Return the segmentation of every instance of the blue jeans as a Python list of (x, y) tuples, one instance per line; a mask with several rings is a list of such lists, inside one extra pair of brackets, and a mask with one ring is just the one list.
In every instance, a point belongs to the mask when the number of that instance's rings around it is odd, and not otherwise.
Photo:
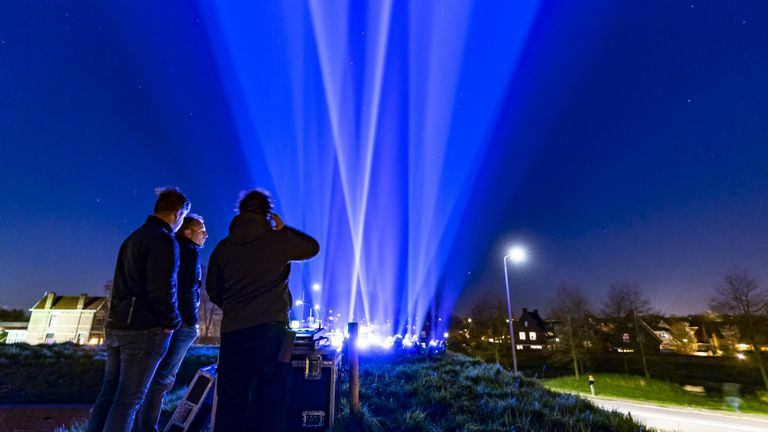
[(134, 416), (142, 401), (157, 366), (167, 351), (171, 335), (158, 327), (142, 331), (106, 329), (105, 342), (107, 349), (107, 358), (103, 385), (94, 405), (86, 428), (86, 432), (96, 432), (131, 431)]
[(286, 323), (267, 323), (258, 326), (222, 333), (218, 368), (216, 413), (214, 427), (216, 432), (235, 432), (239, 431), (258, 432), (279, 432), (283, 431), (287, 415), (291, 377), (291, 363), (279, 363), (278, 357), (287, 332)]
[(157, 425), (160, 415), (163, 399), (166, 392), (172, 388), (178, 371), (188, 349), (197, 337), (197, 331), (196, 326), (189, 326), (182, 324), (178, 329), (174, 331), (167, 352), (158, 366), (150, 385), (145, 398), (137, 414), (136, 420), (137, 430), (142, 432), (151, 431), (157, 431)]

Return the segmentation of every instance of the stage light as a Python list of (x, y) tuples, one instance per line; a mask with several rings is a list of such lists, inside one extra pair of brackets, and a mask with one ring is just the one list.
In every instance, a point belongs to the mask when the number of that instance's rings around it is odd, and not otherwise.
[[(450, 312), (461, 290), (456, 275), (466, 273), (462, 267), (446, 268), (451, 251), (461, 250), (462, 216), (476, 210), (467, 186), (474, 185), (486, 168), (481, 162), (491, 150), (494, 127), (538, 11), (540, 0), (486, 4), (482, 2), (460, 2), (448, 9), (435, 2), (366, 1), (364, 6), (313, 1), (276, 13), (270, 2), (255, 2), (244, 10), (238, 2), (214, 2), (201, 8), (219, 71), (250, 180), (271, 187), (285, 217), (318, 239), (322, 252), (313, 260), (293, 267), (290, 285), (323, 293), (295, 305), (316, 304), (343, 311), (345, 320), (392, 322), (398, 326), (389, 332), (420, 331), (432, 306), (439, 303), (442, 309), (431, 313), (440, 335), (449, 322), (434, 317)], [(382, 230), (394, 220), (399, 222), (398, 230)], [(273, 44), (276, 30), (282, 43)], [(438, 290), (443, 279), (450, 288)], [(296, 171), (285, 176), (286, 168)]]
[(339, 349), (342, 347), (345, 339), (344, 334), (338, 332), (330, 335), (329, 337), (331, 345), (336, 348)]

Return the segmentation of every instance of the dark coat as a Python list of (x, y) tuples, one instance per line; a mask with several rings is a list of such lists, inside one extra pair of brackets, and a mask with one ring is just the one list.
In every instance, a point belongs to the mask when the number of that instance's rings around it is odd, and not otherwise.
[(118, 256), (106, 327), (110, 329), (131, 330), (144, 330), (156, 327), (171, 329), (177, 328), (181, 320), (177, 309), (177, 271), (179, 263), (179, 249), (170, 225), (155, 216), (149, 216), (145, 223), (130, 235), (122, 244)]
[(212, 302), (224, 311), (220, 332), (224, 333), (255, 326), (268, 322), (287, 322), (292, 300), (288, 285), (288, 277), (290, 273), (290, 261), (309, 259), (319, 253), (319, 244), (315, 239), (295, 229), (286, 226), (278, 231), (273, 230), (266, 217), (253, 213), (244, 213), (235, 217), (230, 225), (229, 236), (222, 240), (215, 248), (210, 259), (206, 281), (206, 289)]
[(195, 326), (198, 321), (198, 311), (200, 298), (199, 291), (202, 276), (200, 260), (199, 246), (186, 237), (177, 234), (176, 239), (179, 246), (180, 254), (180, 262), (178, 270), (178, 308), (183, 323), (188, 326)]

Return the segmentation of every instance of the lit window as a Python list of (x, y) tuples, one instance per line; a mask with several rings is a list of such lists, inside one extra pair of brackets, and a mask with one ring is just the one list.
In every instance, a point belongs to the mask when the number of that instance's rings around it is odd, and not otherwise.
[(533, 341), (534, 340), (536, 340), (536, 333), (534, 332), (529, 332), (529, 339)]
[(622, 339), (624, 343), (630, 343), (630, 337), (629, 333), (623, 333)]
[(526, 321), (524, 321), (524, 327), (528, 327), (528, 322)]
[(519, 332), (519, 339), (522, 340), (526, 340), (526, 333), (524, 332)]

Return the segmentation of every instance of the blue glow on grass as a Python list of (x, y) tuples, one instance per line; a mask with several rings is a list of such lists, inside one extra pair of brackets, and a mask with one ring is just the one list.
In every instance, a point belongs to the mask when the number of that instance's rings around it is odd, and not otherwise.
[(291, 286), (295, 298), (307, 299), (293, 310), (298, 320), (309, 316), (311, 305), (318, 305), (322, 322), (338, 330), (343, 322), (356, 320), (373, 329), (364, 343), (392, 345), (391, 335), (403, 334), (402, 345), (416, 344), (411, 338), (431, 315), (433, 335), (443, 335), (449, 317), (462, 283), (445, 277), (445, 264), (468, 206), (498, 110), (538, 9), (539, 0), (508, 2), (435, 1), (415, 2), (384, 0), (358, 1), (314, 1), (300, 2), (200, 2), (253, 183), (273, 190), (278, 210), (287, 222), (312, 234), (321, 242), (322, 251), (314, 261), (293, 267)]

